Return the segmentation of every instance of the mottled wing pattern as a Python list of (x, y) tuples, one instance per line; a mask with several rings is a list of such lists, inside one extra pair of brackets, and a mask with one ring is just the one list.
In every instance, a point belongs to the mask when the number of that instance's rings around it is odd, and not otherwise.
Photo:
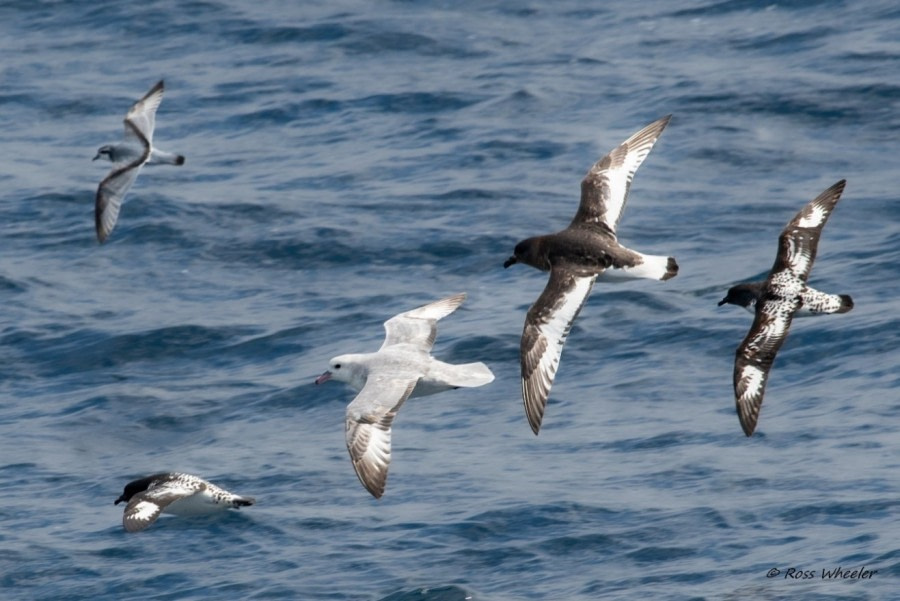
[[(143, 499), (143, 492), (133, 497), (126, 508), (123, 518), (123, 525), (126, 531), (131, 532), (136, 532), (144, 529), (156, 521), (164, 507), (155, 501), (148, 501)], [(175, 501), (174, 498), (167, 502)]]
[(141, 99), (132, 106), (125, 118), (125, 137), (136, 137), (147, 145), (151, 145), (155, 126), (155, 115), (163, 97), (164, 85), (162, 79)]
[(809, 203), (786, 225), (779, 238), (779, 249), (772, 272), (777, 272), (787, 268), (804, 281), (807, 280), (816, 256), (818, 243), (822, 229), (844, 190), (846, 180), (840, 180)]
[(348, 405), (346, 415), (346, 442), (353, 466), (361, 483), (374, 497), (379, 498), (383, 495), (391, 456), (391, 424), (399, 409), (415, 388), (418, 379), (398, 378), (370, 375), (365, 385), (354, 400)]
[(766, 294), (757, 303), (755, 319), (747, 335), (736, 352), (733, 378), (737, 411), (743, 431), (747, 436), (751, 436), (756, 426), (764, 395), (770, 369), (777, 353), (786, 338), (794, 313), (801, 302), (798, 296), (776, 297)]
[(184, 479), (178, 478), (151, 485), (147, 490), (133, 496), (124, 510), (123, 525), (126, 531), (133, 532), (145, 529), (155, 521), (166, 507), (173, 502), (197, 493), (205, 488), (205, 483), (199, 479)]
[(437, 333), (437, 321), (450, 314), (458, 308), (466, 298), (466, 293), (461, 293), (397, 315), (384, 323), (386, 337), (381, 349), (398, 344), (411, 344), (426, 352), (432, 349)]
[(626, 202), (631, 183), (636, 171), (645, 159), (671, 118), (671, 114), (652, 123), (633, 135), (619, 146), (593, 165), (583, 180), (580, 205), (572, 224), (597, 223), (604, 225), (611, 232), (615, 233)]
[(597, 275), (587, 276), (578, 276), (560, 266), (551, 269), (549, 281), (541, 295), (528, 311), (521, 341), (520, 356), (523, 399), (527, 418), (534, 433), (538, 434), (551, 387), (555, 377), (564, 345), (572, 324), (586, 301)]

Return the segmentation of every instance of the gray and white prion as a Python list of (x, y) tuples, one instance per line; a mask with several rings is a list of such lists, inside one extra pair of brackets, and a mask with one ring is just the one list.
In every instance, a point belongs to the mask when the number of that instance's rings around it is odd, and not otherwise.
[(145, 164), (162, 164), (183, 165), (186, 160), (184, 156), (163, 151), (153, 147), (153, 135), (155, 124), (155, 113), (162, 99), (164, 88), (164, 83), (161, 79), (146, 95), (134, 104), (127, 114), (124, 123), (125, 135), (123, 141), (117, 144), (105, 145), (99, 148), (94, 160), (102, 158), (113, 162), (113, 168), (98, 186), (95, 204), (95, 224), (97, 238), (101, 244), (108, 238), (116, 223), (122, 202)]

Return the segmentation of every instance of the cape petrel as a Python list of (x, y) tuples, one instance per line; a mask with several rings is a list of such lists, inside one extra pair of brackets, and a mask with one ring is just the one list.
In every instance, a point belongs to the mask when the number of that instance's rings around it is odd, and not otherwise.
[(100, 147), (93, 160), (104, 159), (111, 161), (113, 165), (111, 170), (98, 186), (95, 202), (95, 226), (98, 240), (101, 244), (108, 238), (116, 223), (122, 202), (145, 164), (164, 164), (183, 165), (186, 157), (159, 150), (153, 146), (153, 136), (155, 125), (155, 113), (162, 100), (164, 85), (162, 79), (142, 98), (134, 104), (124, 119), (125, 133), (124, 142)]
[(430, 355), (437, 333), (437, 321), (455, 311), (467, 297), (464, 292), (394, 316), (384, 323), (386, 337), (380, 349), (374, 353), (340, 355), (331, 359), (329, 369), (314, 381), (318, 385), (330, 379), (346, 382), (359, 393), (347, 407), (345, 425), (346, 442), (353, 466), (362, 485), (376, 498), (383, 496), (391, 455), (391, 425), (401, 406), (408, 398), (429, 395), (461, 387), (479, 387), (492, 382), (495, 376), (482, 362), (454, 365), (437, 360)]
[(557, 233), (529, 238), (518, 243), (512, 256), (503, 263), (505, 268), (520, 262), (550, 273), (548, 282), (543, 292), (527, 313), (520, 348), (521, 386), (527, 419), (534, 433), (538, 434), (550, 390), (556, 374), (564, 344), (573, 322), (584, 304), (598, 276), (614, 276), (607, 279), (632, 279), (643, 278), (667, 280), (677, 275), (678, 265), (673, 257), (645, 255), (622, 246), (617, 239), (617, 226), (625, 206), (632, 179), (670, 119), (671, 114), (654, 122), (637, 132), (591, 167), (581, 184), (581, 199), (577, 213), (567, 228)]
[(114, 503), (126, 502), (123, 518), (123, 525), (126, 531), (133, 532), (142, 530), (154, 523), (161, 513), (183, 516), (193, 516), (208, 515), (229, 508), (254, 505), (255, 499), (236, 495), (194, 475), (173, 472), (157, 474), (129, 482)]
[(733, 378), (737, 413), (745, 436), (751, 436), (756, 427), (771, 366), (786, 337), (793, 318), (798, 316), (849, 312), (853, 307), (851, 296), (826, 294), (809, 287), (807, 282), (816, 254), (821, 231), (843, 192), (847, 180), (840, 180), (802, 208), (786, 226), (779, 237), (777, 256), (768, 278), (763, 282), (745, 283), (732, 287), (719, 305), (734, 304), (754, 311), (755, 317), (749, 332), (736, 351)]
[[(830, 294), (819, 291), (807, 285), (800, 293), (802, 302), (794, 314), (794, 318), (807, 317), (832, 313), (845, 313), (853, 309), (853, 302), (851, 297), (847, 295)], [(766, 289), (766, 281), (758, 281), (738, 284), (730, 288), (718, 305), (731, 304), (742, 307), (755, 316), (757, 302), (763, 295)]]

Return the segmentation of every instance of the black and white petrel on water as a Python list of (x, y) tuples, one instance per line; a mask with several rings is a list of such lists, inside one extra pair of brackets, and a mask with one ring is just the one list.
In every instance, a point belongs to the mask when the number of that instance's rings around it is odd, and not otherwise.
[(516, 263), (523, 263), (550, 273), (549, 280), (543, 292), (527, 313), (520, 347), (521, 385), (526, 414), (533, 433), (538, 434), (550, 390), (557, 371), (562, 350), (571, 326), (585, 302), (596, 279), (634, 279), (643, 278), (667, 280), (677, 275), (678, 265), (673, 257), (645, 255), (622, 246), (618, 241), (616, 231), (635, 172), (647, 156), (670, 119), (670, 114), (652, 123), (636, 133), (593, 165), (581, 183), (581, 199), (577, 213), (567, 228), (556, 233), (525, 239), (516, 245), (513, 256), (504, 263), (504, 268)]
[(811, 201), (789, 222), (780, 235), (777, 257), (766, 281), (741, 284), (732, 287), (718, 306), (728, 303), (744, 307), (754, 312), (755, 318), (747, 335), (736, 351), (733, 378), (737, 412), (743, 430), (747, 437), (752, 435), (756, 427), (770, 369), (777, 353), (786, 338), (793, 317), (835, 313), (845, 313), (853, 309), (853, 301), (849, 295), (832, 295), (815, 290), (806, 283), (815, 258), (821, 231), (843, 192), (847, 180), (841, 180)]
[(156, 474), (130, 482), (126, 485), (122, 494), (114, 503), (127, 502), (123, 517), (123, 525), (126, 531), (133, 532), (143, 530), (156, 521), (161, 512), (181, 516), (193, 516), (208, 515), (226, 509), (254, 505), (255, 499), (233, 494), (201, 478), (188, 474), (172, 472)]

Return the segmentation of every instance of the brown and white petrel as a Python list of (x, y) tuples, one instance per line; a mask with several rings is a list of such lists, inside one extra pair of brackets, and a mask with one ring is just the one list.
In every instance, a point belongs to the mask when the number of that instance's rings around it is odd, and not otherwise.
[(550, 390), (557, 371), (562, 350), (571, 326), (585, 302), (596, 279), (602, 275), (606, 279), (634, 279), (643, 278), (667, 280), (677, 275), (678, 265), (673, 257), (645, 255), (622, 246), (618, 241), (616, 231), (635, 172), (647, 156), (670, 119), (671, 114), (652, 123), (633, 135), (592, 166), (582, 182), (580, 206), (574, 218), (567, 228), (556, 233), (525, 239), (516, 245), (513, 256), (504, 263), (504, 268), (520, 262), (550, 273), (549, 280), (543, 292), (527, 313), (520, 347), (521, 385), (526, 414), (533, 433), (538, 434)]
[(771, 366), (786, 337), (793, 318), (801, 316), (849, 312), (854, 306), (850, 296), (823, 293), (808, 286), (807, 280), (816, 256), (818, 243), (822, 229), (841, 196), (847, 180), (841, 180), (804, 206), (787, 225), (780, 235), (777, 257), (766, 281), (741, 284), (732, 287), (719, 305), (727, 303), (745, 307), (755, 313), (754, 321), (747, 335), (736, 351), (733, 378), (737, 413), (743, 430), (747, 437), (752, 435), (756, 427)]

